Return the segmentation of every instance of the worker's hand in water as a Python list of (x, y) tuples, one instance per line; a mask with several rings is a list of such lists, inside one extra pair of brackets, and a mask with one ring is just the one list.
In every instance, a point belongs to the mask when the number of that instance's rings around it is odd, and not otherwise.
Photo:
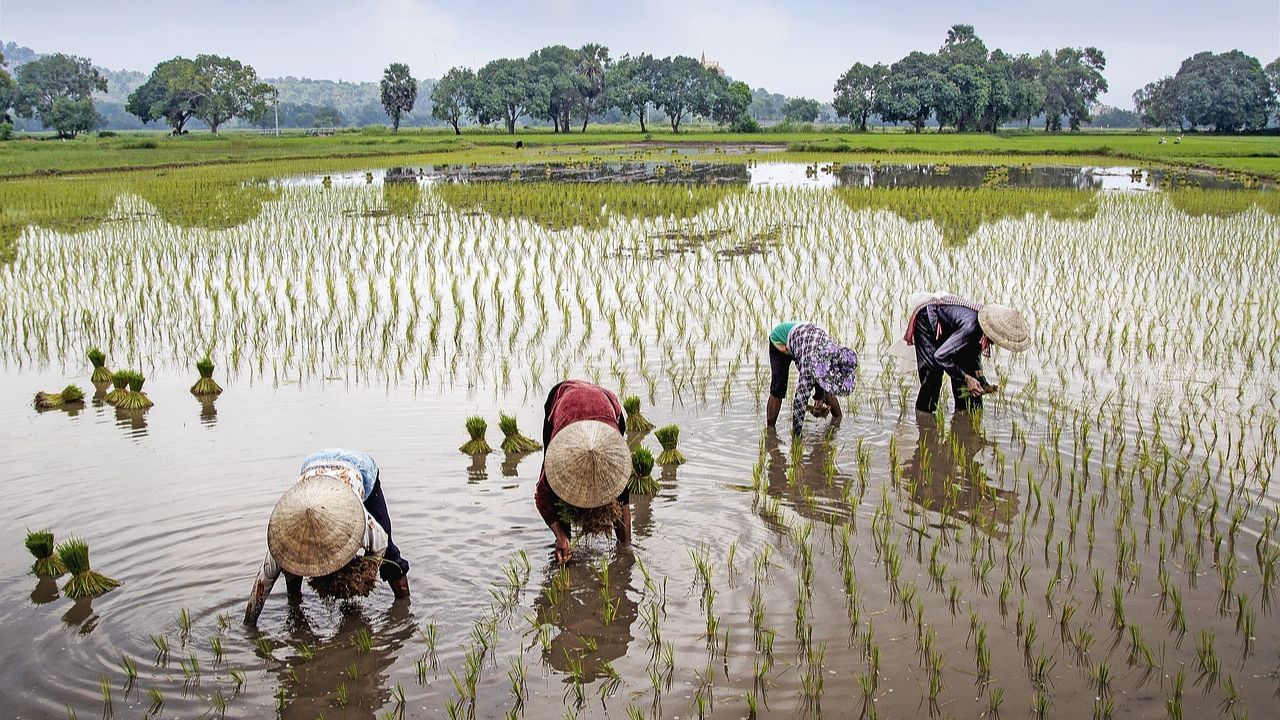
[(984, 388), (978, 379), (967, 374), (965, 377), (966, 386), (968, 391), (971, 396), (976, 397), (980, 396), (984, 394)]
[(820, 418), (826, 417), (829, 414), (830, 410), (829, 406), (825, 403), (821, 402), (816, 402), (809, 406), (809, 412), (814, 416)]
[(565, 564), (572, 558), (573, 552), (568, 538), (560, 538), (556, 540), (555, 557), (560, 564)]

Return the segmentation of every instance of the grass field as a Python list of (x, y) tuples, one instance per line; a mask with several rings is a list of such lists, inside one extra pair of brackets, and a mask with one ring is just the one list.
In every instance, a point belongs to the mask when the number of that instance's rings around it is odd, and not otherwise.
[[(834, 131), (740, 134), (695, 129), (677, 134), (659, 130), (644, 134), (630, 128), (604, 127), (563, 136), (530, 129), (514, 135), (473, 129), (460, 136), (441, 130), (406, 130), (395, 135), (381, 128), (349, 131), (328, 137), (312, 137), (293, 130), (278, 137), (245, 131), (225, 131), (217, 136), (202, 133), (173, 138), (161, 132), (126, 133), (104, 138), (91, 135), (68, 141), (31, 137), (0, 143), (0, 178), (131, 169), (286, 160), (430, 156), (423, 163), (534, 163), (547, 161), (553, 152), (557, 159), (581, 158), (639, 143), (702, 145), (707, 154), (727, 161), (745, 156), (714, 153), (713, 145), (764, 144), (786, 149), (771, 159), (806, 160), (836, 156), (849, 160), (862, 158), (907, 161), (944, 157), (950, 162), (1074, 164), (1116, 164), (1169, 165), (1223, 169), (1280, 179), (1280, 136), (1188, 136), (1180, 143), (1159, 144), (1161, 133), (1086, 132), (1049, 135), (1041, 132), (978, 134), (878, 132), (860, 133)], [(514, 142), (522, 141), (526, 148), (516, 151)]]

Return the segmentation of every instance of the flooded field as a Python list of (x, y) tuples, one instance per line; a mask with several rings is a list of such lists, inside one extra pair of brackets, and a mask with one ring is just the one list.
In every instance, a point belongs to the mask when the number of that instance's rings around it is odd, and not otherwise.
[[(251, 178), (210, 170), (0, 184), (0, 437), (4, 437), (0, 558), (0, 679), (13, 717), (718, 717), (1269, 717), (1280, 689), (1280, 629), (1275, 621), (1278, 441), (1280, 199), (1246, 179), (1140, 170), (791, 165), (764, 160), (725, 166), (647, 163), (601, 178), (540, 168), (419, 168)], [(654, 468), (661, 491), (633, 499), (634, 547), (589, 538), (561, 570), (532, 498), (542, 456), (462, 455), (466, 416), (484, 415), (495, 447), (499, 411), (536, 437), (546, 390), (563, 377), (582, 377), (639, 398), (649, 420), (678, 424), (685, 465)], [(310, 451), (334, 445), (366, 449), (379, 462), (397, 543), (411, 563), (412, 603), (394, 603), (386, 585), (360, 602), (288, 601), (278, 585), (255, 630), (239, 620), (263, 553), (269, 511)], [(938, 289), (1019, 307), (1033, 328), (1033, 348), (1020, 356), (997, 351), (987, 366), (1001, 388), (981, 416), (915, 413), (916, 372), (899, 347), (910, 293)], [(789, 318), (814, 320), (860, 353), (860, 379), (839, 427), (811, 418), (799, 439), (764, 430), (768, 329)], [(124, 585), (94, 600), (63, 598), (60, 583), (32, 576), (26, 529), (87, 540), (94, 568)], [(141, 370), (153, 408), (121, 411), (95, 396), (87, 350), (103, 348), (109, 368)], [(31, 397), (74, 382), (88, 392), (85, 404), (37, 411)], [(223, 394), (201, 402), (188, 392), (207, 353)], [(630, 439), (656, 452), (653, 435)]]

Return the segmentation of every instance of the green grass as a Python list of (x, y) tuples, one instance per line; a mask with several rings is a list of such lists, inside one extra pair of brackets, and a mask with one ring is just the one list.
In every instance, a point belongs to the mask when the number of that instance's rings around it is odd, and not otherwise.
[[(395, 135), (382, 128), (345, 131), (330, 137), (311, 137), (294, 130), (277, 137), (250, 131), (225, 131), (216, 136), (200, 133), (175, 138), (160, 132), (131, 132), (105, 138), (88, 135), (67, 142), (28, 136), (0, 144), (0, 178), (198, 165), (353, 158), (387, 158), (425, 163), (539, 163), (552, 158), (570, 160), (634, 150), (637, 143), (700, 145), (700, 154), (727, 161), (745, 161), (747, 154), (717, 153), (708, 144), (769, 144), (787, 151), (767, 154), (770, 159), (873, 158), (908, 161), (946, 156), (950, 162), (1008, 162), (1129, 164), (1136, 163), (1221, 168), (1280, 178), (1280, 139), (1273, 136), (1186, 136), (1181, 144), (1159, 144), (1160, 132), (1135, 133), (1099, 132), (1048, 134), (1039, 131), (984, 134), (825, 131), (736, 134), (695, 127), (677, 135), (653, 126), (644, 135), (632, 126), (599, 126), (585, 133), (555, 134), (545, 130), (522, 130), (514, 136), (491, 130), (469, 130), (460, 136), (441, 130), (404, 130)], [(526, 146), (522, 149), (513, 148), (517, 140)]]

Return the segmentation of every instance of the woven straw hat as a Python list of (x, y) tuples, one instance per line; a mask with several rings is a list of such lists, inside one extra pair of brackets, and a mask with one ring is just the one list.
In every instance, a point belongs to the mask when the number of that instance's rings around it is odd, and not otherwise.
[(553, 437), (546, 450), (545, 471), (550, 486), (561, 499), (574, 506), (582, 508), (598, 507), (616, 499), (628, 483), (631, 469), (631, 453), (617, 426), (594, 420), (582, 420), (570, 424), (562, 429)]
[(1011, 351), (1020, 352), (1027, 349), (1031, 342), (1028, 326), (1019, 312), (1011, 307), (999, 304), (987, 304), (978, 312), (978, 319), (983, 333), (998, 346)]
[(325, 475), (316, 475), (297, 481), (277, 502), (270, 517), (267, 534), (269, 551), (284, 570), (295, 575), (314, 577), (329, 574), (341, 568), (352, 559), (363, 544), (366, 527), (364, 505), (350, 488), (338, 478)]

